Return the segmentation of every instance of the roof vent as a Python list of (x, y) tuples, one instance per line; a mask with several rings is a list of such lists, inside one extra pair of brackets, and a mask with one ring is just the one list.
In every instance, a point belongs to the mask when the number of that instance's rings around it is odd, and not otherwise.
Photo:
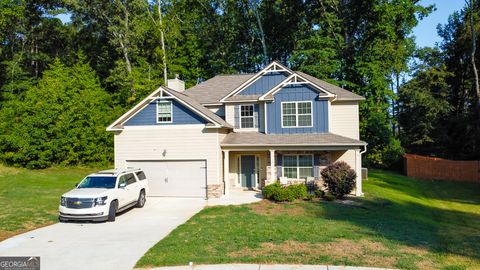
[(175, 78), (173, 79), (168, 79), (167, 83), (167, 87), (178, 92), (183, 92), (185, 89), (185, 82), (179, 79), (179, 75), (177, 74), (175, 74)]

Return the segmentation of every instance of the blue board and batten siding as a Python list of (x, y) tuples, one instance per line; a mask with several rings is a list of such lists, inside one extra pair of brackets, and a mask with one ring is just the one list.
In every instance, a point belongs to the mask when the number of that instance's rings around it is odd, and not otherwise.
[(198, 115), (197, 114), (175, 100), (172, 100), (172, 123), (157, 123), (157, 102), (153, 101), (126, 122), (125, 121), (124, 126), (135, 126), (158, 125), (171, 125), (194, 124), (205, 124), (209, 122)]
[(288, 76), (286, 73), (280, 72), (271, 72), (273, 73), (268, 73), (263, 75), (255, 81), (250, 85), (240, 92), (239, 91), (238, 95), (262, 95), (264, 94), (276, 86), (281, 82), (285, 80)]
[[(267, 103), (267, 119), (268, 123), (267, 128), (269, 134), (283, 134), (306, 133), (325, 133), (329, 131), (328, 116), (328, 99), (318, 99), (319, 92), (306, 85), (291, 85), (283, 88), (273, 96), (275, 100), (274, 102)], [(312, 118), (313, 116), (312, 127), (296, 127), (282, 128), (282, 102), (289, 102), (292, 101), (312, 101)]]

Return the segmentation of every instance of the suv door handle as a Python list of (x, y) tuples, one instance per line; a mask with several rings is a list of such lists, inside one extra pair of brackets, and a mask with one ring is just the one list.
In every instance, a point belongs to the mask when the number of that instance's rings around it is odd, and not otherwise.
[(165, 177), (164, 181), (166, 182), (164, 183), (168, 183), (168, 177)]

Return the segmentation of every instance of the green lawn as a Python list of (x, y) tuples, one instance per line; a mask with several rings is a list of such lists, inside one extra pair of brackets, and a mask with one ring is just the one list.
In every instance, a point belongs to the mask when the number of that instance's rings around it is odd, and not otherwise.
[(335, 202), (298, 202), (290, 204), (276, 204), (265, 201), (245, 206), (223, 206), (206, 208), (157, 244), (137, 263), (137, 267), (172, 265), (184, 265), (191, 261), (197, 264), (218, 263), (280, 263), (349, 265), (387, 267), (407, 269), (480, 269), (480, 185), (476, 184), (413, 180), (395, 173), (380, 171), (372, 171), (369, 180), (364, 182), (365, 198), (357, 199), (353, 206)]
[(78, 183), (84, 176), (96, 170), (91, 168), (53, 168), (42, 170), (31, 170), (6, 167), (0, 165), (0, 241), (16, 234), (53, 223), (57, 221), (58, 213), (58, 205), (61, 194), (73, 188), (75, 183)]

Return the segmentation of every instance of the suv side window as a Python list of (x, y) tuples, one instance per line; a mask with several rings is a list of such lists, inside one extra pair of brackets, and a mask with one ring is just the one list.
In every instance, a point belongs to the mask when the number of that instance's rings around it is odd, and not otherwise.
[(134, 184), (136, 182), (135, 175), (134, 177), (133, 173), (128, 173), (130, 174), (126, 174), (127, 185)]
[(139, 171), (135, 173), (139, 180), (145, 180), (146, 178), (145, 173), (143, 171)]
[(126, 183), (127, 185), (127, 175), (123, 175), (119, 177), (118, 184), (118, 188), (122, 183)]

